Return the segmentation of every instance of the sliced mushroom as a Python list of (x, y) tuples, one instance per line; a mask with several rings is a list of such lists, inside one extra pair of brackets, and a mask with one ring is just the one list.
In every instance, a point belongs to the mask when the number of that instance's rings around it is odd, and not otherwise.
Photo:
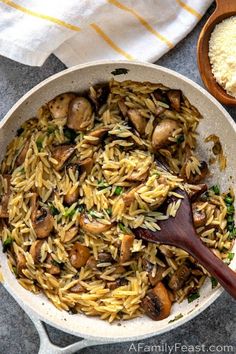
[(170, 102), (172, 108), (178, 112), (180, 111), (181, 105), (182, 92), (180, 90), (176, 90), (172, 89), (174, 90), (170, 90), (167, 92), (167, 96)]
[(93, 86), (93, 91), (89, 93), (89, 97), (94, 104), (96, 109), (97, 112), (103, 104), (104, 105), (107, 102), (108, 96), (110, 92), (110, 89), (108, 84), (101, 84)]
[(125, 104), (124, 99), (123, 101), (122, 99), (117, 102), (117, 103), (120, 110), (124, 118), (126, 118), (128, 110), (127, 106)]
[[(207, 191), (207, 185), (205, 184), (200, 184), (196, 185), (187, 185), (188, 189), (189, 189), (188, 194), (191, 201), (192, 202), (193, 202), (205, 192)], [(193, 189), (190, 188), (193, 187)]]
[(179, 126), (177, 122), (171, 119), (163, 119), (156, 127), (154, 130), (152, 137), (152, 144), (154, 151), (156, 151), (170, 143), (169, 138), (172, 136), (173, 132), (179, 128)]
[(137, 191), (144, 185), (141, 185), (133, 188), (128, 192), (123, 195), (123, 200), (126, 206), (130, 206), (131, 205), (134, 200), (135, 202), (135, 193), (137, 193)]
[(94, 162), (92, 158), (87, 158), (85, 159), (80, 161), (79, 164), (80, 169), (81, 173), (86, 173), (86, 175), (89, 175), (93, 167)]
[(91, 269), (96, 270), (97, 268), (97, 262), (94, 256), (90, 256), (86, 263), (86, 266)]
[(90, 252), (89, 248), (83, 245), (78, 242), (76, 242), (73, 246), (69, 254), (70, 263), (71, 263), (74, 268), (78, 269), (85, 265), (88, 260), (90, 256)]
[(90, 103), (86, 98), (82, 97), (77, 97), (71, 101), (69, 107), (68, 117), (67, 124), (68, 127), (77, 131), (82, 131), (80, 132), (86, 131), (88, 127), (90, 127), (93, 123), (94, 118), (93, 117), (93, 112), (92, 107)]
[(148, 273), (148, 278), (151, 285), (154, 286), (159, 282), (162, 280), (163, 276), (162, 276), (164, 272), (166, 269), (166, 267), (161, 267), (163, 266), (156, 265), (156, 270), (154, 274), (153, 273), (154, 265), (146, 259), (143, 259), (142, 262), (144, 268)]
[(129, 109), (127, 113), (129, 119), (136, 130), (137, 130), (140, 135), (144, 135), (145, 134), (145, 130), (147, 123), (145, 118), (141, 116), (141, 115), (137, 109)]
[(69, 205), (69, 206), (76, 202), (77, 202), (78, 199), (80, 194), (80, 189), (78, 186), (77, 188), (71, 191), (68, 191), (66, 195), (64, 196), (64, 200), (65, 204)]
[(110, 253), (103, 252), (99, 252), (101, 253), (98, 253), (98, 261), (102, 263), (110, 263), (114, 260), (113, 259)]
[(53, 229), (54, 225), (54, 219), (50, 212), (47, 208), (41, 208), (39, 211), (37, 204), (37, 194), (34, 193), (31, 198), (31, 205), (32, 211), (31, 215), (32, 225), (36, 234), (37, 238), (45, 238), (49, 236), (49, 235)]
[(162, 102), (167, 103), (168, 99), (167, 101), (166, 93), (162, 91), (162, 90), (158, 88), (159, 89), (156, 89), (153, 93), (154, 96), (156, 100)]
[(132, 254), (131, 249), (133, 245), (134, 240), (134, 236), (133, 235), (125, 234), (123, 237), (121, 244), (120, 258), (120, 262), (123, 263), (124, 263), (130, 260)]
[(60, 171), (63, 167), (66, 161), (71, 157), (75, 150), (75, 146), (71, 144), (64, 144), (56, 146), (55, 146), (52, 151), (52, 158), (53, 158), (59, 163), (54, 167), (56, 171)]
[(112, 226), (112, 224), (111, 223), (107, 224), (103, 224), (98, 221), (94, 219), (91, 222), (89, 219), (84, 213), (83, 215), (81, 215), (79, 223), (81, 228), (86, 232), (88, 232), (94, 234), (99, 234), (103, 232), (108, 231)]
[(186, 168), (188, 160), (186, 160), (181, 169), (180, 177), (184, 179), (187, 182), (191, 184), (198, 184), (208, 176), (209, 171), (207, 163), (204, 161), (200, 161), (200, 167), (199, 165), (200, 173), (201, 174), (195, 173), (196, 174), (191, 173), (190, 176), (187, 177), (186, 170)]
[(52, 275), (56, 275), (60, 274), (61, 270), (60, 268), (53, 259), (51, 255), (49, 255), (46, 260), (47, 265), (48, 265), (46, 269), (46, 271)]
[(10, 191), (11, 175), (3, 175), (2, 177), (5, 181), (6, 179), (7, 188), (6, 192), (2, 195), (0, 205), (0, 218), (5, 219), (9, 218), (8, 207), (10, 195)]
[(64, 93), (57, 96), (52, 100), (48, 102), (48, 106), (51, 114), (53, 118), (57, 119), (61, 119), (67, 117), (68, 113), (69, 105), (72, 100), (76, 97), (76, 94), (72, 93)]
[(71, 228), (65, 232), (64, 241), (62, 242), (66, 243), (71, 241), (78, 233), (78, 229), (77, 227), (73, 227)]
[(111, 128), (106, 127), (102, 127), (100, 128), (99, 128), (89, 133), (88, 136), (93, 137), (98, 139), (94, 140), (88, 140), (87, 142), (92, 145), (96, 145), (102, 141), (102, 139), (104, 139), (110, 129)]
[(20, 166), (24, 163), (26, 156), (27, 153), (29, 149), (30, 142), (29, 140), (25, 142), (20, 152), (17, 157), (16, 161), (15, 162), (16, 167)]
[(35, 263), (40, 263), (41, 259), (41, 249), (44, 242), (44, 241), (41, 240), (37, 240), (33, 242), (30, 248), (29, 252), (31, 255)]
[(186, 264), (182, 264), (174, 273), (171, 277), (169, 281), (168, 285), (172, 290), (176, 291), (182, 288), (191, 275), (191, 271), (190, 270)]
[(147, 316), (154, 320), (161, 320), (169, 316), (172, 304), (167, 290), (161, 281), (152, 289), (148, 291), (146, 295), (143, 299), (141, 304)]
[(73, 293), (82, 293), (86, 292), (86, 289), (79, 283), (77, 283), (77, 284), (70, 288), (69, 291)]
[(197, 228), (202, 226), (205, 225), (206, 221), (207, 221), (207, 217), (206, 213), (204, 209), (200, 210), (202, 205), (206, 203), (202, 202), (199, 201), (192, 204), (192, 208), (193, 218), (194, 226)]
[(107, 288), (109, 288), (111, 290), (115, 290), (115, 289), (128, 284), (128, 280), (124, 278), (119, 278), (114, 281), (110, 282), (107, 283)]
[(24, 276), (23, 272), (22, 272), (26, 267), (26, 261), (25, 257), (22, 253), (18, 253), (17, 257), (16, 270), (18, 275), (20, 275)]

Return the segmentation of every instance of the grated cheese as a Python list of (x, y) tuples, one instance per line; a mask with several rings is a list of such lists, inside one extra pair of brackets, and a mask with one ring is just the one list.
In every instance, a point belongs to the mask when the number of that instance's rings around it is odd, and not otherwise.
[(217, 82), (226, 90), (228, 94), (236, 98), (236, 15), (226, 19), (217, 25), (211, 35), (209, 43), (209, 55), (210, 61), (212, 68), (212, 72)]

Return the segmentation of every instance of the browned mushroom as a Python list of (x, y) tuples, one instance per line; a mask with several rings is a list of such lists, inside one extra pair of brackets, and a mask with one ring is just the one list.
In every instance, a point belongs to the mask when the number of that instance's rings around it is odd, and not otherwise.
[(71, 144), (64, 144), (60, 145), (53, 147), (52, 152), (52, 158), (56, 160), (59, 163), (54, 167), (56, 171), (60, 171), (63, 167), (66, 161), (71, 157), (75, 150), (75, 146)]
[(190, 176), (187, 177), (186, 170), (186, 166), (188, 161), (186, 161), (183, 165), (181, 169), (180, 177), (182, 178), (189, 183), (194, 184), (198, 184), (208, 176), (209, 171), (207, 163), (204, 161), (200, 161), (200, 167), (199, 165), (200, 173), (201, 174), (195, 173), (196, 174), (191, 173)]
[(79, 283), (77, 283), (77, 284), (70, 288), (69, 291), (73, 293), (81, 293), (86, 292), (86, 289)]
[(171, 143), (172, 142), (168, 139), (172, 136), (173, 132), (179, 128), (179, 124), (175, 121), (171, 119), (163, 119), (156, 127), (154, 130), (152, 137), (152, 144), (154, 151), (156, 151), (165, 146)]
[(38, 194), (34, 193), (31, 198), (31, 205), (32, 211), (31, 215), (32, 225), (36, 234), (37, 238), (47, 238), (53, 229), (54, 225), (54, 219), (50, 212), (47, 208), (44, 208), (38, 209), (37, 200), (37, 195)]
[(42, 254), (41, 253), (41, 249), (44, 242), (45, 241), (39, 240), (37, 240), (33, 242), (30, 248), (29, 252), (31, 255), (35, 263), (40, 263)]
[(86, 263), (86, 266), (91, 269), (96, 270), (97, 268), (97, 262), (94, 256), (90, 256)]
[(181, 105), (182, 92), (180, 90), (176, 90), (172, 89), (167, 92), (167, 96), (170, 102), (172, 108), (178, 112), (180, 111)]
[(86, 131), (88, 127), (92, 125), (94, 120), (92, 107), (90, 103), (86, 98), (82, 97), (77, 97), (70, 102), (68, 115), (67, 124), (68, 127), (77, 131), (82, 131), (80, 132)]
[(92, 158), (87, 158), (85, 159), (80, 161), (79, 164), (80, 169), (81, 173), (84, 173), (85, 172), (87, 176), (90, 173), (93, 167), (93, 164), (94, 162)]
[(206, 224), (207, 216), (205, 210), (200, 208), (206, 203), (202, 202), (199, 201), (192, 204), (193, 221), (195, 227), (200, 227)]
[(153, 273), (154, 265), (146, 259), (143, 259), (142, 262), (144, 269), (147, 271), (150, 284), (153, 286), (154, 286), (159, 282), (162, 280), (163, 276), (162, 276), (164, 272), (166, 269), (166, 267), (163, 267), (159, 265), (156, 265), (156, 270), (154, 274)]
[(26, 267), (26, 261), (25, 257), (22, 253), (18, 253), (17, 257), (16, 270), (18, 275), (20, 275), (24, 276), (23, 272), (22, 272)]
[(96, 140), (88, 140), (87, 142), (92, 145), (96, 145), (102, 141), (102, 139), (104, 139), (110, 129), (111, 128), (106, 127), (103, 127), (99, 128), (89, 133), (88, 136), (96, 138)]
[(134, 127), (140, 134), (140, 135), (144, 135), (145, 134), (145, 130), (147, 123), (145, 118), (141, 116), (141, 115), (137, 109), (129, 109), (127, 113), (129, 119)]
[(126, 118), (128, 110), (127, 106), (125, 104), (124, 99), (123, 101), (122, 99), (117, 102), (117, 103), (120, 110), (124, 118)]
[(146, 295), (143, 299), (141, 304), (147, 316), (154, 320), (161, 320), (169, 316), (172, 304), (167, 290), (161, 281), (152, 289), (148, 291)]
[(77, 227), (73, 227), (71, 228), (65, 232), (65, 234), (63, 242), (66, 243), (71, 241), (78, 233), (78, 229)]
[(98, 255), (98, 261), (102, 263), (110, 263), (114, 260), (113, 259), (110, 253), (103, 252), (99, 252)]
[(81, 228), (86, 232), (88, 232), (94, 234), (99, 234), (103, 232), (108, 231), (112, 226), (112, 224), (111, 223), (107, 224), (103, 224), (100, 222), (94, 219), (91, 222), (89, 219), (87, 216), (88, 215), (82, 214), (84, 215), (81, 215), (79, 223)]
[(15, 162), (16, 167), (17, 167), (23, 164), (25, 160), (26, 156), (27, 153), (29, 149), (30, 142), (29, 140), (25, 142), (22, 148), (19, 153)]
[(130, 206), (131, 204), (135, 199), (135, 193), (137, 193), (137, 191), (144, 185), (141, 185), (133, 188), (128, 192), (123, 195), (123, 200), (126, 206)]
[(69, 257), (71, 265), (75, 268), (78, 269), (85, 265), (88, 260), (90, 256), (90, 252), (89, 248), (83, 245), (78, 242), (76, 242), (73, 246), (69, 254)]
[(72, 93), (68, 92), (70, 93), (64, 93), (57, 96), (55, 98), (48, 102), (48, 106), (51, 114), (53, 118), (57, 119), (61, 119), (67, 117), (68, 113), (69, 105), (70, 101), (76, 97), (76, 94)]
[(51, 255), (48, 255), (46, 259), (47, 269), (46, 267), (46, 272), (50, 273), (52, 275), (56, 275), (60, 274), (61, 270), (59, 266), (60, 265), (56, 263), (53, 259)]
[(124, 263), (130, 260), (132, 254), (131, 250), (134, 240), (134, 236), (129, 234), (125, 234), (123, 237), (121, 244), (120, 257), (120, 262), (123, 263)]
[(110, 282), (107, 283), (107, 288), (109, 288), (111, 290), (115, 290), (115, 289), (128, 284), (128, 280), (124, 278), (119, 278), (114, 281)]
[(6, 182), (7, 189), (3, 195), (1, 196), (0, 207), (0, 218), (6, 219), (9, 217), (8, 208), (9, 201), (10, 195), (10, 191), (11, 175), (3, 175), (2, 178), (7, 181)]
[(205, 184), (200, 184), (196, 185), (192, 185), (193, 188), (194, 186), (194, 189), (191, 189), (191, 184), (187, 186), (189, 190), (188, 193), (189, 197), (191, 201), (192, 202), (193, 202), (205, 192), (207, 191), (207, 185)]
[(182, 264), (174, 273), (171, 277), (168, 283), (168, 285), (172, 290), (176, 291), (182, 288), (183, 286), (189, 278), (191, 274), (191, 272), (187, 265), (186, 264)]
[(69, 206), (76, 202), (77, 202), (78, 199), (80, 194), (80, 189), (78, 186), (77, 188), (71, 191), (71, 190), (67, 192), (68, 193), (64, 196), (64, 200), (65, 204), (69, 205)]

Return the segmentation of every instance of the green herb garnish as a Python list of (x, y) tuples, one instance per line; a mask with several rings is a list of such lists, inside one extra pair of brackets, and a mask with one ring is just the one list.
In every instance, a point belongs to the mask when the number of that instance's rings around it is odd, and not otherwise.
[(220, 189), (218, 185), (214, 185), (209, 189), (214, 192), (215, 195), (220, 195)]
[(49, 209), (52, 215), (55, 216), (60, 214), (59, 210), (52, 204), (49, 206)]
[(231, 231), (229, 235), (229, 239), (231, 239), (231, 240), (236, 238), (236, 228), (234, 227)]
[(215, 277), (211, 277), (212, 290), (213, 289), (218, 285), (218, 283), (217, 279), (213, 278)]
[(106, 188), (110, 186), (105, 182), (106, 181), (101, 180), (99, 182), (98, 180), (98, 185), (97, 185), (99, 190), (105, 189)]
[(185, 139), (184, 135), (179, 135), (176, 139), (176, 143), (179, 144), (181, 144)]
[(84, 211), (84, 205), (82, 204), (78, 206), (77, 211), (80, 213)]
[(70, 142), (74, 142), (77, 136), (77, 133), (72, 129), (68, 128), (64, 128), (63, 131), (63, 132), (65, 136), (69, 141)]
[(53, 133), (55, 130), (55, 126), (49, 126), (47, 130), (47, 132), (49, 135)]
[(108, 216), (112, 216), (112, 210), (113, 209), (110, 208), (106, 209), (106, 211), (108, 215)]
[(116, 68), (115, 70), (110, 73), (115, 76), (118, 75), (126, 74), (130, 71), (128, 69), (124, 68)]
[(234, 212), (235, 210), (233, 205), (228, 205), (227, 208), (227, 214), (234, 214)]
[(38, 138), (36, 142), (37, 147), (39, 152), (42, 150), (43, 146), (43, 139), (42, 138)]
[(231, 204), (233, 203), (233, 199), (230, 195), (229, 193), (228, 195), (226, 195), (225, 199), (224, 199), (226, 204), (232, 205)]
[(101, 218), (104, 216), (102, 214), (92, 209), (88, 211), (88, 214), (93, 217), (96, 218)]
[(7, 237), (7, 238), (3, 243), (3, 249), (2, 247), (3, 253), (6, 253), (10, 248), (12, 244), (13, 240), (11, 237)]
[(188, 297), (188, 302), (190, 303), (199, 298), (200, 296), (201, 295), (197, 292), (193, 293), (191, 293)]
[(122, 223), (118, 223), (118, 226), (122, 232), (126, 232), (126, 228), (125, 227)]
[(231, 262), (234, 258), (234, 256), (235, 254), (231, 252), (229, 252), (227, 258), (228, 256), (228, 258)]
[(17, 268), (14, 266), (12, 266), (12, 269), (16, 277), (18, 277), (18, 275)]
[(115, 196), (116, 195), (118, 195), (122, 194), (123, 190), (123, 188), (119, 186), (117, 186), (114, 191)]
[(75, 209), (69, 210), (71, 209), (66, 209), (64, 213), (63, 214), (64, 217), (67, 217), (72, 219), (76, 212), (76, 210)]
[(171, 323), (176, 321), (182, 318), (183, 316), (183, 314), (181, 313), (177, 315), (174, 317), (175, 318), (171, 320), (167, 323)]

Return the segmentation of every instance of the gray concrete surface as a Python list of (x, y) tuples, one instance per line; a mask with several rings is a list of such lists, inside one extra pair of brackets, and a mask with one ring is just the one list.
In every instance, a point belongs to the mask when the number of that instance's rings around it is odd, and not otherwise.
[[(164, 346), (165, 343), (170, 346), (177, 345), (176, 349), (172, 349), (172, 353), (194, 352), (191, 346), (202, 345), (206, 347), (201, 349), (195, 348), (195, 352), (201, 353), (208, 352), (214, 353), (225, 352), (236, 353), (236, 328), (235, 324), (236, 304), (225, 292), (215, 303), (196, 318), (179, 328), (175, 330), (165, 334), (141, 341), (138, 353), (151, 352), (151, 348), (143, 346), (158, 345), (163, 346), (160, 350), (153, 348), (152, 352), (166, 353), (170, 353)], [(2, 286), (0, 286), (0, 354), (34, 354), (38, 352), (39, 340), (36, 331), (32, 323), (27, 316), (10, 296)], [(0, 57), (0, 117), (2, 118), (12, 105), (27, 91), (41, 81), (51, 75), (64, 69), (64, 65), (52, 55), (41, 68), (34, 68), (22, 65), (2, 57)], [(212, 9), (209, 9), (208, 13), (187, 38), (185, 39), (170, 52), (158, 61), (158, 64), (175, 70), (201, 84), (201, 82), (196, 62), (196, 45), (199, 32)], [(131, 343), (115, 344), (89, 348), (82, 350), (81, 353), (86, 354), (94, 353), (101, 354), (106, 354), (111, 353), (116, 354), (133, 353), (138, 352), (138, 341), (134, 346), (130, 347)], [(48, 331), (53, 342), (59, 345), (64, 346), (73, 342), (75, 338), (67, 334), (47, 326)], [(236, 109), (227, 109), (236, 121)], [(188, 346), (188, 348), (179, 349), (178, 343)], [(229, 345), (233, 346), (230, 348), (226, 347)]]

